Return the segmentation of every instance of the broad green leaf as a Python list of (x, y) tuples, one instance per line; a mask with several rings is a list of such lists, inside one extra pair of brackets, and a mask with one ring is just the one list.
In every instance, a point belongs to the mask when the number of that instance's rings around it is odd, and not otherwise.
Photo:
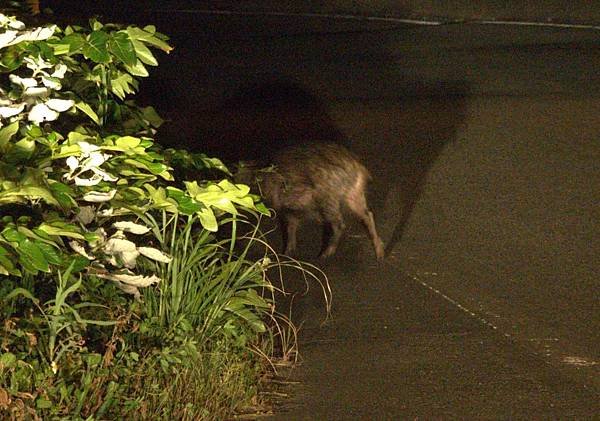
[(75, 131), (71, 131), (67, 136), (69, 144), (72, 145), (81, 142), (95, 143), (95, 138), (89, 135)]
[[(4, 276), (8, 276), (11, 275), (11, 272), (9, 272), (15, 268), (4, 267), (6, 266), (2, 263), (4, 263), (2, 258), (0, 258), (0, 275)], [(9, 263), (10, 265), (10, 260)]]
[(21, 275), (22, 277), (22, 272), (18, 269), (11, 265), (12, 266), (6, 266), (6, 267), (2, 265), (2, 262), (0, 262), (0, 275), (10, 276), (9, 275), (20, 277)]
[(226, 179), (222, 179), (217, 185), (222, 189), (234, 193), (238, 197), (246, 196), (250, 191), (249, 186), (241, 184), (237, 185)]
[(53, 49), (53, 54), (56, 56), (64, 55), (69, 53), (70, 49), (69, 45), (68, 44), (60, 43), (49, 44)]
[(134, 65), (125, 65), (125, 69), (131, 74), (135, 76), (142, 77), (148, 77), (149, 73), (141, 61), (138, 60)]
[(173, 181), (174, 179), (173, 175), (167, 170), (165, 170), (157, 174), (159, 176), (165, 180), (169, 181)]
[(123, 100), (127, 94), (135, 93), (136, 83), (132, 76), (126, 73), (121, 73), (115, 78), (111, 79), (111, 91), (118, 97)]
[(94, 18), (90, 20), (90, 23), (91, 27), (94, 31), (98, 31), (104, 27), (104, 25)]
[(157, 66), (158, 62), (150, 50), (145, 44), (141, 42), (136, 39), (130, 39), (134, 47), (137, 57), (142, 63), (153, 66)]
[(51, 205), (60, 206), (59, 202), (54, 197), (50, 191), (42, 187), (32, 186), (24, 186), (10, 191), (0, 192), (0, 203), (14, 203), (23, 202), (22, 198), (29, 200), (43, 199), (46, 202)]
[(36, 141), (37, 142), (51, 149), (55, 149), (57, 147), (60, 140), (63, 140), (62, 136), (59, 133), (55, 132), (51, 132), (43, 136), (39, 137), (35, 139)]
[(185, 194), (181, 190), (176, 187), (172, 187), (170, 186), (166, 188), (166, 190), (162, 187), (156, 188), (150, 185), (145, 185), (144, 187), (149, 194), (152, 200), (160, 199), (158, 200), (167, 200), (167, 192), (169, 197), (176, 197), (181, 194)]
[(197, 212), (197, 214), (203, 227), (208, 231), (215, 232), (218, 230), (218, 225), (217, 220), (212, 210), (208, 207), (204, 207)]
[(49, 235), (58, 236), (63, 236), (82, 240), (85, 238), (81, 233), (80, 229), (75, 225), (64, 222), (57, 221), (50, 223), (42, 223), (38, 228), (43, 231)]
[(0, 244), (0, 258), (3, 257), (10, 256), (10, 254), (6, 249), (5, 247)]
[(231, 312), (237, 316), (244, 320), (257, 332), (265, 332), (266, 330), (264, 323), (257, 315), (243, 304), (242, 300), (238, 297), (232, 297), (230, 301), (226, 305), (225, 309)]
[(91, 106), (86, 103), (80, 101), (80, 102), (75, 103), (75, 107), (79, 110), (81, 111), (89, 117), (92, 121), (98, 125), (101, 125), (100, 120), (98, 116), (91, 107)]
[[(16, 188), (17, 184), (15, 182), (4, 179), (0, 179), (0, 191), (4, 190), (5, 191), (11, 190)], [(17, 170), (14, 166), (2, 165), (4, 166), (3, 170), (7, 171), (8, 174), (9, 170), (15, 178), (19, 176), (20, 174), (15, 170)]]
[(25, 154), (29, 157), (32, 155), (35, 149), (35, 142), (34, 140), (26, 139), (21, 139), (21, 140), (15, 143), (15, 148), (19, 149)]
[(141, 141), (140, 139), (135, 137), (129, 136), (122, 136), (124, 137), (120, 137), (115, 141), (115, 145), (125, 149), (131, 149), (135, 148), (140, 145)]
[(10, 46), (10, 47), (3, 49), (0, 60), (0, 67), (3, 73), (8, 73), (13, 71), (17, 69), (22, 66), (23, 60), (24, 55), (21, 54), (21, 49), (17, 46)]
[(232, 198), (231, 201), (247, 209), (256, 210), (256, 207), (253, 199), (249, 196), (244, 196), (246, 197), (236, 198)]
[(102, 355), (98, 353), (87, 353), (89, 354), (84, 354), (83, 357), (84, 361), (87, 363), (88, 367), (93, 368), (99, 366), (102, 361)]
[(17, 253), (24, 259), (20, 259), (21, 261), (25, 260), (31, 264), (34, 268), (40, 271), (46, 272), (50, 272), (49, 264), (44, 255), (44, 254), (37, 244), (32, 241), (28, 239), (26, 239), (19, 243), (19, 247), (17, 249)]
[(227, 198), (223, 192), (212, 192), (208, 191), (194, 196), (195, 200), (208, 206), (213, 206), (224, 211), (234, 215), (238, 213), (235, 207), (229, 198)]
[(123, 178), (118, 181), (116, 185), (124, 185), (129, 183), (127, 182), (134, 182), (138, 186), (142, 184), (150, 183), (158, 178), (151, 174), (146, 173), (142, 173), (138, 171), (134, 171), (129, 169), (123, 169), (119, 171), (119, 175), (127, 178), (127, 180)]
[(257, 202), (259, 203), (255, 203), (255, 209), (262, 214), (267, 216), (271, 216), (271, 213), (267, 207), (263, 202)]
[(63, 144), (60, 149), (58, 153), (52, 156), (52, 159), (60, 159), (75, 155), (79, 155), (80, 151), (80, 147), (76, 144), (73, 144), (69, 145)]
[(86, 242), (87, 241), (88, 243), (97, 242), (100, 237), (97, 233), (91, 232), (84, 232), (84, 237)]
[[(57, 55), (68, 53), (74, 53), (80, 51), (83, 47), (85, 43), (84, 37), (81, 34), (73, 33), (62, 38), (58, 43), (51, 45), (54, 49), (54, 54)], [(66, 51), (64, 50), (66, 46)]]
[(212, 184), (202, 188), (198, 187), (196, 183), (186, 183), (189, 192), (192, 197), (199, 202), (212, 206), (235, 215), (237, 211), (233, 203), (236, 203), (246, 208), (255, 210), (254, 201), (249, 195), (249, 187), (245, 185), (236, 185), (227, 180), (223, 180), (217, 184)]
[(43, 58), (48, 60), (49, 59), (53, 59), (54, 57), (54, 52), (50, 45), (49, 45), (47, 41), (43, 41), (45, 42), (39, 42), (35, 45), (39, 48), (41, 54), (39, 55)]
[(198, 184), (196, 181), (190, 182), (186, 181), (184, 182), (187, 191), (190, 196), (194, 197), (199, 194), (203, 193), (204, 191)]
[(74, 193), (72, 189), (68, 186), (60, 182), (52, 180), (48, 180), (49, 186), (52, 193), (54, 197), (62, 207), (66, 209), (70, 209), (76, 206), (77, 204), (73, 197)]
[(27, 136), (33, 138), (43, 137), (45, 135), (43, 130), (39, 126), (35, 125), (31, 125), (27, 130)]
[(62, 262), (61, 254), (59, 253), (57, 249), (48, 244), (41, 242), (35, 242), (42, 252), (47, 262), (53, 265), (60, 265)]
[[(142, 138), (141, 140), (140, 147), (143, 147), (145, 150), (155, 144), (154, 143), (151, 139), (147, 138)], [(153, 108), (151, 107), (146, 107), (144, 110), (148, 108)]]
[(160, 209), (164, 209), (170, 212), (177, 212), (177, 202), (171, 198), (167, 198), (167, 194), (164, 188), (161, 187), (157, 188), (154, 187), (149, 184), (144, 184), (144, 188), (148, 191), (148, 195), (150, 199), (153, 203), (154, 207)]
[(0, 129), (0, 152), (6, 153), (8, 143), (13, 136), (18, 132), (19, 126), (19, 122), (15, 121), (7, 126)]
[[(165, 157), (162, 155), (158, 153), (151, 151), (145, 151), (145, 154), (149, 157), (147, 158), (153, 161), (165, 161)], [(144, 147), (147, 148), (147, 147), (148, 146)]]
[(14, 225), (5, 228), (1, 233), (2, 238), (3, 238), (7, 241), (13, 243), (19, 243), (25, 240), (26, 236), (18, 231), (19, 230), (15, 229)]
[(20, 184), (23, 186), (36, 186), (43, 185), (45, 176), (44, 172), (39, 168), (25, 167), (21, 177)]
[(126, 193), (127, 192), (131, 193), (139, 200), (143, 200), (147, 198), (146, 192), (142, 189), (138, 187), (133, 186), (127, 187)]
[(0, 274), (5, 275), (14, 275), (18, 276), (20, 273), (15, 267), (13, 261), (13, 256), (0, 244)]
[(30, 139), (24, 138), (13, 144), (12, 146), (4, 156), (3, 158), (6, 162), (13, 163), (21, 163), (27, 160), (31, 157), (35, 150), (35, 141)]
[(55, 237), (49, 236), (46, 232), (41, 230), (37, 227), (32, 229), (32, 232), (37, 236), (35, 237), (52, 245), (54, 245), (63, 244), (59, 241), (57, 242)]
[(118, 146), (113, 144), (104, 144), (103, 146), (102, 144), (102, 149), (106, 151), (127, 152), (128, 155), (145, 155), (145, 151), (143, 147), (139, 146), (140, 147), (131, 148)]
[(147, 161), (145, 160), (138, 160), (138, 162), (140, 162), (144, 163), (147, 167), (153, 174), (160, 175), (166, 171), (168, 170), (168, 168), (165, 164)]
[[(33, 241), (37, 244), (41, 242), (46, 243), (52, 246), (56, 246), (56, 242), (51, 238), (44, 232), (39, 230), (40, 229), (35, 228), (31, 230), (24, 225), (17, 225), (17, 230)], [(20, 217), (18, 222), (24, 224), (30, 222), (23, 219), (22, 221)]]
[(171, 187), (167, 187), (168, 194), (171, 198), (175, 199), (178, 205), (178, 211), (186, 215), (191, 215), (198, 212), (202, 209), (202, 205), (196, 202), (182, 191), (178, 189)]
[(209, 169), (217, 169), (223, 172), (228, 175), (232, 175), (228, 168), (226, 167), (220, 159), (216, 158), (211, 158), (204, 156), (201, 159), (204, 166)]
[(109, 51), (114, 54), (117, 58), (127, 66), (134, 66), (137, 61), (136, 53), (133, 45), (126, 31), (120, 31), (112, 35), (112, 36), (109, 40), (108, 45)]
[(250, 305), (257, 308), (270, 308), (270, 304), (263, 297), (259, 295), (255, 289), (248, 289), (240, 292), (235, 296), (239, 297), (243, 297), (245, 304)]
[(142, 41), (147, 44), (149, 44), (162, 50), (165, 52), (169, 53), (173, 48), (166, 43), (166, 42), (155, 36), (154, 32), (149, 32), (143, 29), (137, 27), (130, 26), (126, 30), (132, 40)]
[(96, 30), (90, 34), (87, 38), (87, 42), (84, 46), (83, 51), (85, 57), (97, 63), (106, 63), (110, 62), (110, 57), (109, 53), (107, 49), (107, 44), (109, 39), (109, 35), (105, 32)]
[(138, 168), (147, 170), (154, 174), (159, 175), (164, 172), (168, 170), (168, 168), (165, 164), (152, 162), (142, 159), (138, 158), (136, 159), (125, 159), (123, 162)]

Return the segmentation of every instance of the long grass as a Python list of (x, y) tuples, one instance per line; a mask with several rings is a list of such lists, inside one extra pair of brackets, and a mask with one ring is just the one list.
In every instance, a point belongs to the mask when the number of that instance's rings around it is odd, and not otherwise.
[(188, 324), (194, 329), (196, 337), (202, 342), (227, 331), (232, 334), (242, 334), (247, 331), (264, 332), (264, 317), (269, 317), (273, 312), (272, 285), (264, 275), (263, 261), (255, 261), (247, 259), (250, 243), (239, 249), (240, 242), (236, 235), (238, 221), (234, 219), (224, 222), (232, 225), (231, 237), (218, 241), (214, 234), (202, 229), (195, 215), (183, 219), (176, 215), (163, 214), (163, 219), (159, 225), (150, 215), (143, 216), (152, 227), (161, 248), (173, 258), (169, 264), (155, 264), (153, 270), (162, 280), (157, 290), (146, 289), (144, 296), (146, 316), (155, 319), (163, 329), (175, 329), (182, 323)]
[[(184, 366), (179, 365), (175, 374), (166, 376), (156, 373), (148, 378), (161, 384), (159, 394), (148, 393), (139, 409), (144, 420), (159, 416), (174, 419), (215, 419), (212, 414), (232, 414), (250, 407), (261, 408), (258, 390), (264, 385), (262, 379), (269, 373), (277, 373), (278, 368), (294, 365), (298, 359), (297, 329), (290, 319), (290, 314), (277, 308), (276, 296), (288, 294), (285, 287), (284, 272), (291, 268), (296, 269), (307, 286), (315, 281), (321, 286), (328, 311), (331, 303), (331, 293), (325, 275), (314, 266), (280, 256), (269, 246), (260, 228), (260, 220), (252, 222), (237, 216), (222, 221), (220, 237), (202, 228), (196, 216), (173, 215), (165, 212), (157, 220), (148, 214), (139, 216), (153, 231), (157, 247), (171, 256), (172, 260), (167, 265), (148, 261), (147, 269), (162, 278), (157, 288), (146, 288), (143, 293), (144, 319), (150, 320), (158, 340), (172, 340), (182, 335), (192, 338), (199, 351), (191, 357), (195, 364)], [(149, 367), (145, 372), (155, 372), (155, 368)]]

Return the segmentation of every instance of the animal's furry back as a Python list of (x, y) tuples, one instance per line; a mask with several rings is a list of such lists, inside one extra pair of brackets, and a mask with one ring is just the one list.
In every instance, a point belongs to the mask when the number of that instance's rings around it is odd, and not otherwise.
[(266, 174), (261, 185), (262, 193), (274, 208), (284, 208), (310, 211), (312, 206), (333, 200), (339, 200), (349, 195), (351, 191), (358, 187), (362, 189), (370, 177), (368, 170), (360, 162), (357, 157), (344, 147), (333, 143), (316, 143), (308, 145), (298, 146), (286, 149), (275, 155), (273, 162), (275, 168), (273, 172)]

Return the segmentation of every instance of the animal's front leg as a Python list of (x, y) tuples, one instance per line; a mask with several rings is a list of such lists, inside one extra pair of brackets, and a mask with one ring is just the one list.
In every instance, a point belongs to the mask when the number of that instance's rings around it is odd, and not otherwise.
[(290, 213), (287, 213), (281, 216), (281, 225), (283, 237), (283, 242), (285, 245), (285, 249), (284, 254), (289, 255), (295, 252), (296, 248), (296, 241), (297, 231), (300, 221), (298, 217)]

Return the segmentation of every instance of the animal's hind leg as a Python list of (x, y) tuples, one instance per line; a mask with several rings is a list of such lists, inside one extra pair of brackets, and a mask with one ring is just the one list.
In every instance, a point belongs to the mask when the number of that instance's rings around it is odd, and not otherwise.
[(350, 194), (348, 198), (347, 205), (355, 215), (357, 215), (368, 232), (376, 254), (378, 260), (382, 260), (385, 254), (383, 242), (377, 232), (373, 215), (371, 211), (369, 210), (366, 199), (363, 186), (357, 185), (353, 191)]
[(325, 225), (324, 230), (323, 247), (319, 257), (325, 258), (332, 256), (336, 251), (345, 227), (339, 203), (335, 203), (331, 202), (322, 211), (322, 215)]
[(299, 217), (291, 213), (286, 213), (280, 216), (280, 221), (283, 239), (283, 243), (285, 248), (284, 254), (289, 255), (295, 252), (297, 242), (296, 238), (297, 230), (300, 223)]

